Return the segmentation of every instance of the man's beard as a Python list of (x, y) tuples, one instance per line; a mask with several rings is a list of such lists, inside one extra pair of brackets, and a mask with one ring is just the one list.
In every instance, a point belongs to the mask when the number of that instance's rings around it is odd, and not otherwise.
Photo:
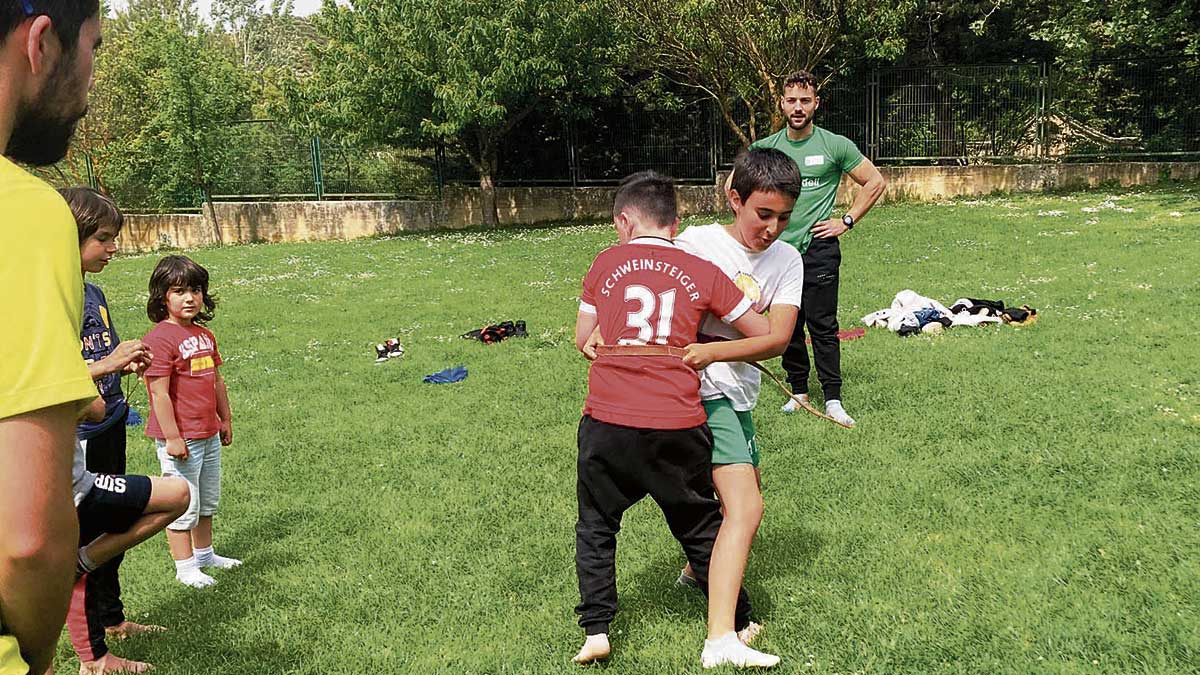
[(788, 126), (794, 130), (800, 131), (811, 122), (811, 117), (806, 115), (800, 123), (798, 124), (792, 116), (788, 116), (787, 121)]
[(71, 62), (65, 54), (49, 77), (37, 100), (18, 111), (10, 138), (4, 154), (13, 160), (35, 166), (48, 166), (65, 158), (78, 121), (87, 113), (87, 106), (76, 112), (68, 112), (74, 107), (78, 88), (70, 78)]

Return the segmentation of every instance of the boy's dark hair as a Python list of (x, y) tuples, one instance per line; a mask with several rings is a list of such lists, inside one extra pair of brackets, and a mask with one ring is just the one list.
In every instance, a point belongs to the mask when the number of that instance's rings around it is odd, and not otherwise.
[(643, 171), (629, 175), (621, 181), (614, 196), (613, 213), (614, 218), (625, 208), (635, 209), (659, 226), (671, 226), (678, 218), (678, 205), (673, 179), (653, 171)]
[(89, 187), (59, 188), (59, 192), (66, 201), (71, 210), (77, 224), (80, 246), (103, 225), (114, 225), (119, 235), (125, 221), (123, 215), (112, 199)]
[(814, 75), (805, 70), (799, 70), (793, 72), (786, 76), (783, 83), (783, 89), (785, 90), (789, 87), (795, 86), (806, 87), (810, 87), (815, 94), (818, 90), (818, 80)]
[(86, 21), (99, 14), (99, 0), (0, 0), (0, 44), (4, 43), (8, 37), (24, 20), (44, 14), (50, 18), (54, 32), (60, 40), (65, 55), (70, 56), (74, 54), (81, 25)]
[(731, 188), (738, 193), (743, 205), (755, 191), (783, 193), (794, 199), (798, 198), (801, 188), (801, 175), (795, 162), (781, 151), (770, 148), (755, 148), (739, 155), (735, 161)]
[(193, 321), (198, 324), (202, 325), (213, 319), (217, 301), (209, 292), (209, 274), (206, 269), (186, 256), (170, 255), (160, 260), (151, 275), (149, 283), (149, 298), (147, 304), (147, 316), (155, 323), (165, 320), (168, 316), (166, 298), (168, 291), (173, 287), (200, 288), (203, 293), (204, 310), (198, 313)]

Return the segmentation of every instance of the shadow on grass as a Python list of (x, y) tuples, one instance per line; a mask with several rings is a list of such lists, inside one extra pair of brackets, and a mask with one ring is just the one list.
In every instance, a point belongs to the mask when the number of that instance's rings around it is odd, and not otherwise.
[(164, 671), (187, 672), (202, 664), (208, 670), (230, 675), (237, 675), (267, 672), (294, 672), (300, 667), (295, 650), (285, 650), (286, 645), (268, 635), (261, 636), (235, 628), (239, 620), (258, 610), (267, 599), (263, 592), (271, 578), (292, 562), (282, 551), (271, 551), (261, 544), (286, 537), (288, 525), (299, 521), (303, 514), (295, 510), (281, 510), (272, 513), (252, 526), (238, 529), (216, 527), (217, 538), (223, 551), (243, 556), (243, 565), (234, 570), (216, 572), (218, 585), (210, 589), (191, 589), (179, 586), (148, 610), (151, 616), (160, 617), (172, 626), (171, 631), (151, 656)]
[[(676, 543), (673, 550), (665, 550), (650, 563), (642, 566), (621, 587), (621, 610), (616, 623), (631, 626), (656, 623), (664, 617), (680, 617), (685, 621), (699, 620), (702, 626), (706, 620), (707, 605), (704, 595), (696, 588), (679, 586), (675, 581), (685, 562), (683, 554)], [(753, 618), (760, 622), (770, 622), (776, 605), (767, 589), (776, 577), (794, 577), (795, 569), (811, 567), (824, 544), (821, 537), (813, 531), (800, 527), (787, 527), (781, 524), (761, 530), (753, 545), (745, 585), (753, 607)]]

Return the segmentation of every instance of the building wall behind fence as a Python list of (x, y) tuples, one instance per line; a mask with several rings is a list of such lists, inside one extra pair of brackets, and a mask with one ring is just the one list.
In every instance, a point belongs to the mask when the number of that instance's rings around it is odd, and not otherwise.
[[(129, 215), (120, 241), (123, 250), (144, 251), (163, 247), (187, 249), (217, 244), (213, 216), (221, 228), (221, 243), (336, 240), (437, 229), (458, 229), (482, 225), (480, 189), (448, 185), (439, 201), (218, 202), (202, 215)], [(1127, 186), (1155, 184), (1163, 180), (1200, 180), (1200, 162), (1130, 162), (1106, 164), (1059, 164), (934, 167), (885, 167), (881, 169), (890, 182), (884, 201), (935, 201), (957, 197), (1116, 185)], [(500, 225), (607, 220), (610, 216), (613, 187), (527, 187), (496, 189)], [(726, 212), (727, 208), (720, 186), (727, 174), (721, 173), (715, 185), (678, 187), (681, 216)], [(839, 189), (838, 204), (849, 204), (857, 187), (847, 177)]]

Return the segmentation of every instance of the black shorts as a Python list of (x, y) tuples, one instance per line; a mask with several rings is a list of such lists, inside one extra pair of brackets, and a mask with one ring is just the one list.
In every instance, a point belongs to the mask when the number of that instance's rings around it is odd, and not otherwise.
[(78, 506), (77, 511), (80, 527), (80, 545), (86, 545), (105, 533), (117, 534), (126, 532), (143, 516), (151, 496), (151, 480), (146, 476), (97, 474), (93, 487)]

